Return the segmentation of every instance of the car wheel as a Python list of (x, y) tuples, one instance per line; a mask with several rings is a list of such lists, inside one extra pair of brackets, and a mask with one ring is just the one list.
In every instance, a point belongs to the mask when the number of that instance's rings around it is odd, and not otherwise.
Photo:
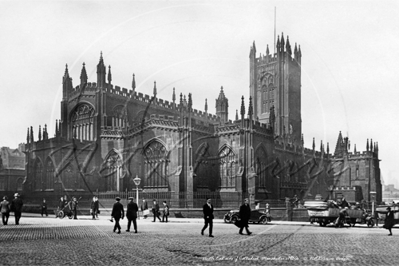
[(234, 216), (231, 218), (231, 222), (234, 223), (238, 220), (236, 216)]
[(224, 218), (224, 222), (227, 223), (231, 223), (231, 219), (229, 219), (229, 218), (225, 216)]
[(265, 217), (263, 217), (260, 222), (263, 224), (267, 224), (268, 223), (268, 219)]

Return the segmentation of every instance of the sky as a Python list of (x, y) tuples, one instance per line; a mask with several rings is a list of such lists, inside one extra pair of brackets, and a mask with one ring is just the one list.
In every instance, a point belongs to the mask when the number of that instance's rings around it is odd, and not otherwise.
[[(1, 83), (0, 110), (1, 116), (0, 145), (16, 149), (19, 143), (26, 142), (27, 128), (33, 126), (36, 141), (39, 126), (47, 125), (50, 137), (54, 135), (56, 119), (60, 119), (60, 103), (62, 95), (62, 78), (67, 63), (74, 87), (80, 84), (81, 64), (85, 63), (89, 82), (96, 82), (96, 66), (102, 53), (106, 67), (111, 66), (112, 84), (131, 90), (132, 74), (136, 77), (136, 90), (145, 94), (152, 95), (155, 80), (159, 98), (171, 101), (174, 86), (178, 95), (192, 93), (194, 109), (204, 110), (205, 98), (208, 102), (208, 112), (215, 113), (215, 101), (222, 85), (229, 102), (229, 119), (234, 119), (243, 95), (247, 108), (249, 93), (249, 48), (255, 40), (258, 55), (266, 53), (266, 44), (273, 51), (274, 33), (288, 35), (292, 46), (296, 43), (302, 47), (302, 130), (306, 147), (311, 148), (314, 137), (317, 151), (321, 142), (329, 144), (330, 152), (334, 151), (339, 132), (350, 139), (350, 150), (365, 151), (367, 139), (378, 142), (381, 173), (385, 184), (394, 184), (399, 188), (399, 172), (396, 161), (399, 144), (397, 140), (399, 129), (399, 95), (397, 65), (399, 61), (398, 1), (217, 1), (0, 1), (0, 79)], [(276, 8), (276, 26), (273, 22)]]

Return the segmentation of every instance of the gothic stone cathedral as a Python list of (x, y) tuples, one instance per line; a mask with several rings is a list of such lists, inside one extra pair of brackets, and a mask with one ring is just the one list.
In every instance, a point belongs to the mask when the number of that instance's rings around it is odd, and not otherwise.
[(236, 113), (234, 121), (228, 119), (228, 100), (222, 87), (216, 102), (216, 114), (209, 114), (206, 101), (204, 111), (192, 109), (193, 101), (191, 94), (176, 96), (173, 88), (172, 101), (158, 99), (155, 81), (152, 96), (145, 95), (135, 90), (135, 78), (133, 74), (132, 89), (121, 88), (112, 84), (111, 67), (106, 68), (102, 55), (97, 66), (97, 82), (88, 82), (84, 63), (81, 71), (80, 84), (74, 87), (67, 66), (62, 80), (63, 94), (61, 105), (61, 117), (57, 124), (55, 136), (50, 139), (46, 126), (38, 131), (38, 141), (34, 140), (33, 128), (28, 129), (26, 149), (27, 161), (27, 177), (24, 183), (25, 194), (47, 197), (61, 195), (67, 191), (77, 191), (81, 193), (126, 191), (136, 188), (132, 178), (141, 177), (140, 189), (144, 192), (167, 192), (169, 196), (184, 200), (187, 206), (192, 206), (193, 196), (198, 192), (219, 192), (224, 195), (244, 197), (248, 196), (252, 200), (281, 199), (296, 195), (301, 198), (312, 197), (320, 193), (325, 198), (344, 196), (353, 200), (370, 200), (370, 191), (377, 191), (377, 200), (381, 201), (381, 188), (378, 153), (378, 144), (367, 141), (367, 152), (349, 152), (348, 139), (339, 135), (334, 154), (330, 154), (328, 142), (326, 149), (322, 142), (316, 152), (314, 140), (311, 149), (304, 148), (301, 124), (301, 48), (295, 44), (293, 52), (288, 37), (280, 36), (277, 41), (276, 52), (272, 55), (267, 47), (265, 55), (256, 56), (255, 42), (250, 49), (250, 98), (246, 100), (242, 97), (240, 112)]

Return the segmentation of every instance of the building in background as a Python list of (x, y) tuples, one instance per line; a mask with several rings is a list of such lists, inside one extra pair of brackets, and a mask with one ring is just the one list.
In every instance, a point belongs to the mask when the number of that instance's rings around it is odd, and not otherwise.
[(27, 178), (24, 184), (25, 193), (33, 197), (53, 197), (67, 193), (92, 194), (130, 191), (136, 188), (133, 180), (136, 176), (141, 178), (139, 189), (148, 198), (160, 198), (179, 203), (180, 207), (201, 207), (207, 194), (216, 197), (220, 206), (228, 206), (232, 199), (240, 201), (244, 197), (249, 197), (251, 201), (279, 200), (296, 196), (302, 199), (313, 198), (319, 194), (325, 199), (345, 196), (354, 200), (370, 200), (370, 191), (376, 191), (377, 199), (381, 199), (381, 183), (379, 177), (378, 147), (373, 146), (364, 153), (348, 153), (349, 148), (340, 133), (335, 154), (330, 154), (329, 145), (320, 144), (320, 149), (316, 149), (315, 139), (311, 148), (305, 148), (303, 144), (301, 108), (301, 49), (296, 43), (292, 50), (289, 39), (282, 36), (277, 40), (276, 53), (271, 55), (267, 46), (266, 53), (257, 58), (255, 42), (250, 49), (250, 98), (242, 100), (233, 120), (229, 120), (229, 107), (226, 88), (222, 87), (215, 103), (215, 114), (209, 113), (207, 99), (203, 111), (193, 109), (193, 99), (191, 95), (176, 95), (175, 88), (171, 89), (171, 102), (157, 97), (157, 86), (155, 81), (152, 95), (144, 95), (136, 90), (136, 83), (134, 74), (130, 90), (112, 84), (111, 66), (107, 70), (102, 54), (97, 67), (97, 82), (89, 82), (84, 63), (81, 72), (79, 84), (74, 87), (67, 66), (63, 78), (63, 95), (61, 103), (61, 117), (57, 124), (54, 137), (50, 137), (46, 127), (40, 128), (35, 141), (33, 127), (28, 128), (26, 149), (27, 161)]
[(386, 203), (399, 202), (399, 189), (395, 188), (394, 184), (389, 184), (385, 186), (384, 187), (382, 201)]
[(1, 147), (0, 150), (0, 196), (8, 195), (12, 195), (18, 191), (22, 191), (23, 187), (23, 183), (25, 179), (25, 156), (24, 152), (25, 144), (20, 144), (17, 149), (11, 149), (8, 147)]

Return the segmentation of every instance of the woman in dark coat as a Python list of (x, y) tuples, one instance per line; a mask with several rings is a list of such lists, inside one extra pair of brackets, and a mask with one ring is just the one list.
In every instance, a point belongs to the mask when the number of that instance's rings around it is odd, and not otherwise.
[(392, 236), (392, 232), (391, 230), (394, 225), (394, 216), (393, 212), (390, 207), (387, 207), (387, 211), (388, 211), (386, 215), (385, 222), (383, 227), (388, 230), (389, 230), (389, 235), (387, 236)]

